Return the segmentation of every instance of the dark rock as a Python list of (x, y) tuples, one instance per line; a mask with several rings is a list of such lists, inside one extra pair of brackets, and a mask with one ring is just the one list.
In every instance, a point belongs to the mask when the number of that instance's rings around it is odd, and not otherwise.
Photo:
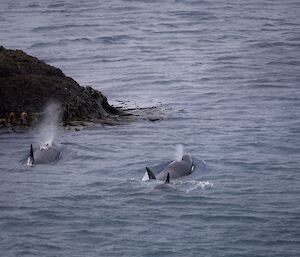
[(13, 124), (18, 123), (19, 116), (23, 113), (23, 120), (25, 112), (30, 121), (36, 119), (43, 110), (46, 103), (51, 99), (57, 102), (61, 103), (63, 111), (63, 121), (86, 120), (96, 119), (105, 120), (123, 113), (119, 110), (108, 104), (107, 98), (101, 92), (90, 87), (83, 87), (71, 78), (64, 75), (60, 69), (53, 67), (34, 57), (28, 55), (20, 50), (8, 50), (1, 46), (0, 49), (0, 120)]

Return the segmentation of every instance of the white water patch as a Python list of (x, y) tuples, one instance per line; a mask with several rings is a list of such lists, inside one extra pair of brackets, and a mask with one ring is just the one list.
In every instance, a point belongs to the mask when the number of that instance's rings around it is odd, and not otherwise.
[(177, 161), (181, 161), (183, 156), (184, 150), (183, 146), (182, 144), (178, 144), (177, 146), (176, 144), (176, 153), (175, 160)]
[(43, 112), (43, 118), (42, 122), (39, 127), (39, 132), (37, 135), (37, 139), (40, 144), (40, 149), (46, 149), (49, 147), (51, 147), (54, 140), (56, 136), (59, 122), (61, 118), (61, 112), (62, 114), (61, 105), (55, 102), (51, 102), (46, 105), (46, 106)]
[(213, 187), (213, 183), (212, 183), (208, 181), (200, 181), (193, 180), (189, 181), (179, 181), (175, 182), (176, 188), (185, 192), (188, 193), (195, 190), (200, 189), (209, 189)]

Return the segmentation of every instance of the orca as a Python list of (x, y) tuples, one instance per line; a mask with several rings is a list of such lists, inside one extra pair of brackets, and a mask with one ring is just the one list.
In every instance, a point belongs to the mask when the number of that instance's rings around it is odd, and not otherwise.
[(144, 181), (153, 179), (157, 179), (156, 178), (153, 172), (147, 167), (146, 168), (146, 172), (142, 180)]
[(168, 172), (165, 182), (165, 184), (169, 184), (170, 182), (170, 176)]
[(180, 177), (186, 176), (192, 173), (194, 169), (194, 166), (192, 160), (191, 155), (187, 154), (184, 154), (181, 160), (176, 160), (172, 161), (169, 165), (156, 176), (154, 174), (147, 166), (146, 168), (146, 172), (142, 180), (144, 181), (153, 179), (166, 180), (168, 177), (172, 179), (176, 179)]
[(30, 146), (30, 152), (29, 156), (27, 160), (27, 165), (29, 166), (33, 166), (37, 164), (47, 164), (52, 163), (58, 160), (61, 154), (60, 148), (55, 144), (51, 143), (53, 144), (46, 143), (46, 144), (41, 145), (39, 149), (35, 151), (33, 149), (32, 143)]
[(33, 151), (33, 147), (31, 143), (30, 148), (30, 152), (29, 156), (27, 160), (27, 165), (29, 166), (33, 166), (35, 162), (34, 157)]
[(159, 184), (154, 187), (154, 189), (163, 190), (176, 190), (176, 188), (171, 185), (170, 182), (170, 174), (168, 173), (166, 177), (165, 182), (163, 184)]

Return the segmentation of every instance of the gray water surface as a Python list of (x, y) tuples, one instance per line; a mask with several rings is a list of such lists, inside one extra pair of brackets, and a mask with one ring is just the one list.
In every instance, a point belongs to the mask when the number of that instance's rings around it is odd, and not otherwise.
[[(92, 1), (64, 0), (56, 1), (27, 0), (2, 1), (0, 3), (0, 41), (5, 47), (21, 49), (63, 70), (65, 74), (72, 77), (82, 85), (90, 85), (102, 91), (114, 105), (124, 101), (130, 106), (157, 107), (157, 111), (163, 113), (164, 119), (156, 122), (141, 121), (119, 126), (94, 125), (78, 131), (69, 131), (59, 127), (55, 140), (62, 148), (62, 157), (57, 163), (29, 168), (22, 162), (28, 153), (30, 142), (38, 146), (37, 129), (16, 133), (0, 130), (0, 256), (229, 256), (299, 256), (300, 250), (300, 41), (300, 1), (241, 1), (175, 1), (136, 1), (132, 0)], [(175, 182), (177, 190), (163, 191), (153, 189), (157, 182), (147, 183), (141, 181), (146, 166), (158, 169), (175, 158), (176, 144), (182, 144), (186, 152), (192, 154), (196, 164), (195, 172), (190, 176)]]

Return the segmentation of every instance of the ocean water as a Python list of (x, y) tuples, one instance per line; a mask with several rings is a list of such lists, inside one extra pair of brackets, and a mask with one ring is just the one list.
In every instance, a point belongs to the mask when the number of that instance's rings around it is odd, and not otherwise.
[[(82, 85), (89, 85), (102, 91), (112, 104), (140, 107), (154, 107), (153, 115), (159, 114), (164, 118), (154, 122), (142, 120), (119, 126), (92, 125), (76, 131), (57, 128), (54, 141), (62, 147), (62, 156), (56, 164), (27, 167), (24, 162), (32, 142), (36, 147), (40, 141), (37, 136), (48, 137), (38, 128), (20, 133), (0, 130), (0, 255), (5, 257), (18, 256), (81, 256), (271, 256), (300, 256), (300, 10), (300, 2), (295, 0), (213, 1), (166, 0), (162, 1), (136, 0), (89, 1), (65, 0), (42, 1), (38, 0), (0, 0), (0, 43), (7, 48), (20, 49), (58, 67)], [(184, 152), (192, 154), (196, 168), (192, 175), (173, 182), (175, 190), (157, 190), (153, 187), (159, 182), (141, 182), (146, 165), (157, 172), (176, 157), (176, 145), (183, 145)]]

